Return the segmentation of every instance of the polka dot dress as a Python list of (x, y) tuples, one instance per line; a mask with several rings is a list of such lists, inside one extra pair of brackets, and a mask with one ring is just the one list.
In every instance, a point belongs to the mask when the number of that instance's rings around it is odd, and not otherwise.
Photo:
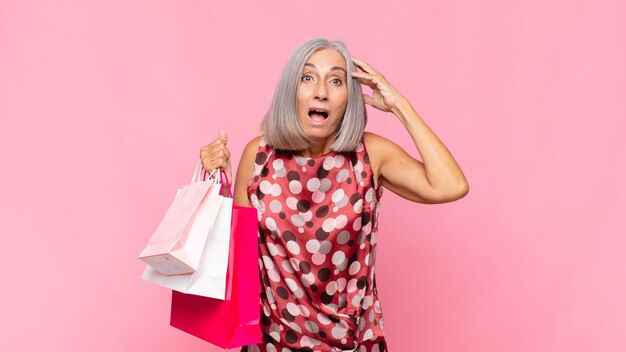
[(382, 189), (374, 181), (368, 155), (362, 142), (354, 153), (331, 153), (317, 157), (307, 158), (274, 149), (261, 140), (256, 159), (253, 179), (248, 189), (249, 200), (258, 211), (259, 229), (259, 261), (261, 280), (261, 328), (263, 332), (263, 343), (242, 348), (245, 352), (330, 351), (382, 352), (387, 350), (383, 334), (384, 323), (375, 283), (375, 264), (378, 209)]

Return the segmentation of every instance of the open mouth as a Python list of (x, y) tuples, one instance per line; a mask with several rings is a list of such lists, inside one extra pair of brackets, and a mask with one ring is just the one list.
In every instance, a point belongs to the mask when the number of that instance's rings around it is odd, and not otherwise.
[(313, 109), (309, 110), (308, 115), (314, 122), (321, 122), (327, 119), (328, 117), (328, 112), (324, 110), (318, 109)]

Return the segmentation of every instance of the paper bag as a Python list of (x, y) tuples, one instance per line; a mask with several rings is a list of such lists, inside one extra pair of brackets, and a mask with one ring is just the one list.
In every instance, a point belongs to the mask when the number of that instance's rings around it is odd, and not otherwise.
[(182, 293), (176, 291), (172, 291), (171, 325), (177, 328), (222, 348), (231, 348), (260, 343), (261, 339), (260, 322), (260, 296), (259, 279), (257, 214), (256, 209), (247, 207), (233, 206), (229, 257), (225, 299), (221, 300)]

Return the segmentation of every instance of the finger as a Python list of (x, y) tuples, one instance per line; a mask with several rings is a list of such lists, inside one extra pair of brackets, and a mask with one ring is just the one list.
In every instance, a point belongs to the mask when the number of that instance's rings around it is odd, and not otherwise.
[(352, 72), (352, 75), (355, 77), (364, 78), (370, 80), (381, 79), (381, 76), (377, 74), (373, 74), (364, 72)]
[(211, 150), (214, 152), (222, 151), (229, 152), (229, 150), (227, 146), (220, 140), (216, 141), (216, 144), (211, 147)]
[(374, 75), (375, 74), (370, 74), (360, 73), (360, 75), (366, 75), (362, 78), (369, 80), (374, 86), (370, 84), (367, 85), (373, 88), (375, 87), (380, 90), (384, 90), (390, 87), (390, 85), (386, 80), (385, 78), (378, 74)]
[(223, 162), (220, 166), (221, 169), (226, 171), (230, 171), (230, 167), (231, 163), (230, 160), (227, 160)]
[(212, 160), (208, 163), (209, 167), (208, 169), (212, 171), (222, 167), (223, 160), (221, 158), (217, 158), (217, 159)]
[(356, 78), (358, 78), (360, 83), (369, 86), (370, 88), (374, 88), (376, 87), (376, 83), (374, 82), (375, 76), (372, 75), (364, 72), (352, 72), (352, 76)]
[(224, 148), (224, 153), (227, 160), (230, 160), (231, 154), (228, 148)]
[(211, 160), (206, 159), (202, 159), (203, 168), (209, 173), (219, 168), (224, 170), (228, 169), (230, 165), (230, 161), (227, 160), (223, 157), (218, 157), (218, 158)]
[(199, 154), (200, 159), (203, 159), (205, 155), (209, 154), (210, 146), (208, 145), (201, 148)]
[(201, 153), (200, 158), (205, 169), (209, 172), (219, 167), (220, 168), (224, 169), (229, 166), (231, 154), (229, 150), (223, 144), (219, 143), (214, 149), (209, 149), (205, 150)]
[(224, 161), (228, 161), (230, 158), (230, 151), (222, 144), (218, 146), (209, 153), (206, 155), (209, 160), (215, 160), (219, 158), (223, 159)]
[(374, 106), (374, 101), (372, 97), (366, 94), (363, 94), (363, 97), (365, 104), (372, 106)]
[(223, 157), (219, 157), (212, 162), (213, 168), (214, 169), (215, 169), (219, 168), (223, 170), (229, 170), (231, 165), (230, 160)]
[(373, 89), (383, 90), (387, 89), (388, 84), (384, 78), (379, 75), (368, 74), (363, 72), (359, 72), (352, 76), (359, 78), (360, 83), (364, 84), (368, 86)]
[(222, 158), (226, 161), (228, 161), (230, 158), (230, 151), (228, 150), (229, 149), (224, 147), (224, 148), (217, 149), (212, 152), (211, 155), (211, 159), (214, 160), (218, 158)]
[(368, 73), (374, 74), (378, 74), (378, 72), (370, 65), (364, 61), (354, 57), (352, 57), (353, 62), (360, 68), (364, 71)]
[(201, 158), (201, 162), (204, 170), (208, 173), (210, 173), (216, 168), (215, 164), (216, 164), (215, 162), (210, 160), (207, 158)]
[(227, 144), (228, 138), (227, 133), (223, 130), (221, 130), (218, 135), (218, 140), (222, 142), (223, 144)]
[(211, 150), (217, 146), (221, 145), (225, 145), (224, 144), (220, 139), (217, 139), (215, 140), (201, 148), (201, 152), (203, 150)]
[(221, 141), (217, 140), (216, 140), (201, 148), (200, 153), (200, 157), (201, 159), (213, 153), (222, 146), (224, 146), (224, 145)]

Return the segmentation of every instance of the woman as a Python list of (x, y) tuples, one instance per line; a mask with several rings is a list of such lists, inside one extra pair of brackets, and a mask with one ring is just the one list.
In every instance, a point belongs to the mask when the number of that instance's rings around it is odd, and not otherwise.
[[(254, 138), (245, 148), (237, 172), (234, 197), (235, 204), (254, 207), (258, 210), (261, 289), (261, 324), (264, 341), (256, 346), (246, 346), (241, 351), (387, 351), (383, 333), (384, 323), (376, 289), (374, 272), (379, 198), (384, 187), (406, 199), (422, 203), (443, 203), (462, 198), (468, 191), (468, 184), (461, 170), (448, 150), (416, 113), (409, 102), (378, 72), (364, 61), (351, 57), (343, 43), (316, 39), (302, 44), (290, 57), (278, 83), (271, 107), (262, 124), (263, 136)], [(380, 136), (364, 131), (366, 120), (365, 104), (395, 115), (406, 128), (423, 160), (416, 160), (394, 143)], [(217, 140), (201, 149), (200, 156), (206, 170), (222, 168), (230, 175), (231, 169), (226, 133), (221, 132)], [(372, 96), (361, 94), (361, 83), (372, 88)]]

